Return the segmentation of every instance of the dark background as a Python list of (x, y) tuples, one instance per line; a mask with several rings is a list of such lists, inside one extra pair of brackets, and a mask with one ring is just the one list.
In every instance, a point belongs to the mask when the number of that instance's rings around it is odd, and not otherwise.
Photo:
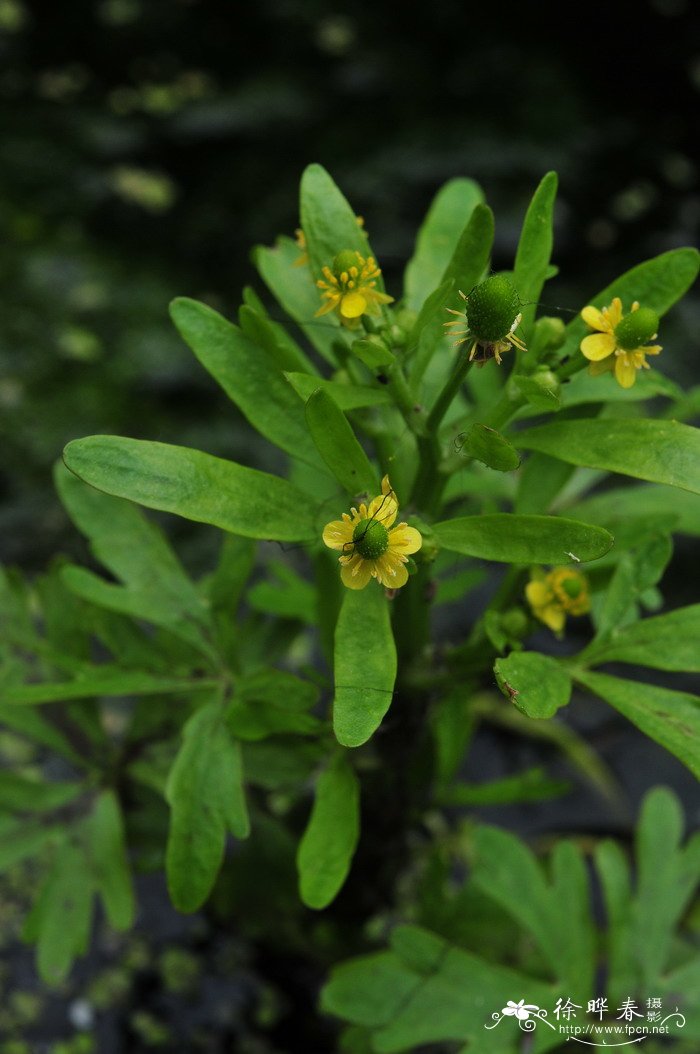
[[(494, 267), (510, 267), (526, 203), (543, 173), (552, 167), (561, 174), (554, 256), (562, 275), (547, 286), (546, 301), (576, 310), (616, 274), (663, 250), (697, 242), (700, 205), (697, 147), (700, 92), (700, 8), (688, 0), (574, 5), (437, 2), (432, 4), (258, 0), (250, 4), (209, 0), (81, 0), (48, 6), (0, 0), (0, 561), (37, 573), (57, 551), (86, 555), (52, 491), (51, 467), (67, 440), (100, 431), (175, 442), (250, 460), (250, 431), (170, 327), (166, 305), (175, 295), (201, 296), (233, 316), (243, 283), (258, 283), (248, 259), (249, 248), (298, 226), (297, 186), (304, 165), (317, 160), (329, 169), (365, 221), (393, 294), (433, 193), (449, 178), (466, 174), (481, 182), (498, 220)], [(98, 938), (92, 960), (80, 967), (71, 990), (44, 1003), (41, 1043), (73, 1033), (65, 1009), (86, 992), (98, 1012), (99, 1052), (151, 1049), (163, 1020), (180, 1036), (205, 1035), (197, 1050), (328, 1054), (333, 1031), (313, 1014), (318, 974), (252, 943), (256, 904), (238, 934), (203, 919), (179, 919), (165, 901), (161, 883), (148, 879), (140, 892), (145, 928), (115, 953), (106, 934)], [(692, 782), (681, 766), (603, 708), (592, 711), (576, 702), (569, 717), (602, 751), (634, 803), (648, 785), (665, 780), (687, 795)], [(557, 803), (484, 812), (485, 818), (529, 833), (618, 824), (588, 790)], [(696, 382), (700, 305), (692, 293), (663, 325), (664, 354), (657, 366), (683, 384)], [(490, 730), (476, 752), (485, 759), (469, 776), (485, 779), (553, 758), (519, 739)], [(167, 524), (191, 568), (200, 569), (210, 560), (214, 532), (170, 518)], [(665, 584), (670, 607), (689, 602), (697, 561), (681, 541)], [(187, 951), (197, 993), (171, 987), (163, 961), (174, 949)], [(13, 986), (33, 987), (30, 953), (13, 965)], [(95, 979), (108, 988), (101, 1012)], [(615, 832), (626, 838), (630, 815)]]

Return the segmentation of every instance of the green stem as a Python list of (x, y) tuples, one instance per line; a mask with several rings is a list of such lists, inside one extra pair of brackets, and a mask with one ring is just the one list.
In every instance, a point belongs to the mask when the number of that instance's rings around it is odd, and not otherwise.
[(455, 369), (448, 379), (433, 406), (428, 417), (427, 424), (427, 432), (436, 434), (443, 419), (452, 402), (459, 391), (472, 364), (466, 355), (457, 364)]
[(425, 415), (422, 407), (416, 401), (399, 363), (395, 362), (387, 368), (385, 372), (388, 380), (388, 388), (392, 395), (395, 403), (402, 415), (408, 426), (415, 434), (420, 436), (425, 435), (426, 431)]

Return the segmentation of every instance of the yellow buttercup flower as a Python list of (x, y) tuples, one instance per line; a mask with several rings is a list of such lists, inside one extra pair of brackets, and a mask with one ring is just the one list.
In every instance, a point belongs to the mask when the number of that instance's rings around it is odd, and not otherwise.
[(363, 258), (359, 252), (345, 250), (336, 256), (331, 267), (325, 266), (322, 271), (323, 278), (318, 280), (316, 284), (322, 291), (322, 297), (325, 301), (316, 313), (315, 318), (335, 310), (338, 314), (342, 324), (350, 328), (358, 327), (362, 314), (377, 315), (380, 311), (380, 305), (391, 303), (394, 298), (377, 290), (377, 279), (382, 273), (373, 257)]
[(663, 348), (658, 345), (650, 345), (645, 342), (656, 339), (659, 321), (657, 313), (649, 308), (642, 308), (637, 300), (633, 303), (629, 314), (624, 315), (621, 299), (616, 296), (610, 305), (600, 310), (592, 306), (585, 307), (580, 314), (588, 326), (596, 332), (584, 338), (580, 346), (583, 354), (590, 361), (589, 374), (596, 376), (613, 369), (617, 382), (625, 389), (634, 385), (639, 368), (650, 369), (645, 356), (659, 354)]
[(525, 589), (526, 597), (535, 617), (544, 623), (561, 637), (567, 615), (577, 616), (587, 613), (590, 609), (590, 602), (588, 581), (584, 575), (572, 568), (566, 567), (558, 567), (547, 573), (541, 568), (534, 569), (531, 573), (531, 579)]
[(341, 579), (344, 585), (352, 589), (363, 589), (374, 576), (385, 588), (398, 589), (409, 580), (406, 565), (409, 555), (421, 549), (422, 539), (420, 532), (403, 522), (393, 527), (398, 511), (398, 503), (388, 476), (384, 476), (381, 487), (382, 493), (366, 505), (351, 508), (351, 514), (343, 513), (342, 519), (330, 522), (323, 530), (323, 541), (329, 548), (340, 551)]

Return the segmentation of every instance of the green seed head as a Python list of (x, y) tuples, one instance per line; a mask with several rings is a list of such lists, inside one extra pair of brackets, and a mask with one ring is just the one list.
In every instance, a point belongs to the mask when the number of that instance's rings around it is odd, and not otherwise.
[(378, 558), (388, 549), (389, 543), (388, 531), (378, 520), (365, 518), (354, 527), (353, 536), (354, 548), (363, 558), (373, 560)]
[(350, 250), (344, 250), (337, 254), (333, 261), (332, 269), (335, 275), (339, 275), (344, 272), (348, 272), (351, 267), (360, 267), (360, 263), (357, 252)]
[(623, 318), (614, 329), (616, 342), (620, 348), (626, 351), (631, 351), (637, 349), (655, 336), (658, 330), (659, 322), (658, 314), (650, 308), (640, 307)]
[(466, 313), (467, 323), (471, 334), (480, 341), (495, 342), (504, 339), (511, 329), (520, 309), (519, 297), (514, 285), (504, 276), (496, 275), (490, 277), (475, 287), (469, 295), (466, 305)]

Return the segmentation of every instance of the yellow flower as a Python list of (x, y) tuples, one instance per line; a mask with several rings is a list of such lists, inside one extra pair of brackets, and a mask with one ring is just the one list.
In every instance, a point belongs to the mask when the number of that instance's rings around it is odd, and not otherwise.
[(377, 278), (382, 274), (373, 257), (365, 259), (357, 252), (346, 250), (335, 256), (332, 267), (325, 266), (322, 271), (324, 277), (315, 283), (323, 291), (321, 295), (325, 302), (314, 315), (317, 317), (336, 310), (342, 324), (350, 328), (358, 327), (362, 314), (376, 315), (380, 312), (380, 305), (393, 302), (393, 298), (377, 290)]
[(323, 541), (329, 548), (342, 552), (339, 561), (341, 565), (341, 581), (349, 588), (358, 590), (364, 588), (373, 576), (386, 588), (398, 589), (408, 581), (407, 557), (421, 548), (422, 538), (419, 531), (402, 522), (393, 527), (398, 511), (398, 503), (388, 476), (382, 479), (381, 494), (373, 499), (368, 506), (360, 503), (359, 510), (351, 507), (351, 515), (343, 512), (342, 519), (330, 522), (323, 530)]
[(660, 345), (649, 345), (645, 342), (656, 339), (659, 320), (656, 312), (648, 308), (640, 308), (639, 302), (635, 301), (629, 314), (624, 316), (621, 299), (616, 296), (610, 305), (600, 310), (592, 306), (585, 307), (580, 314), (588, 326), (596, 332), (584, 338), (581, 344), (581, 352), (590, 361), (589, 374), (596, 376), (613, 369), (617, 382), (624, 388), (629, 388), (635, 383), (637, 372), (640, 368), (650, 369), (645, 356), (659, 354), (662, 349)]
[(558, 567), (547, 573), (541, 568), (533, 569), (530, 582), (526, 585), (525, 594), (535, 617), (543, 622), (559, 636), (561, 636), (567, 615), (577, 616), (587, 613), (590, 609), (590, 600), (587, 580), (585, 576), (572, 568)]

